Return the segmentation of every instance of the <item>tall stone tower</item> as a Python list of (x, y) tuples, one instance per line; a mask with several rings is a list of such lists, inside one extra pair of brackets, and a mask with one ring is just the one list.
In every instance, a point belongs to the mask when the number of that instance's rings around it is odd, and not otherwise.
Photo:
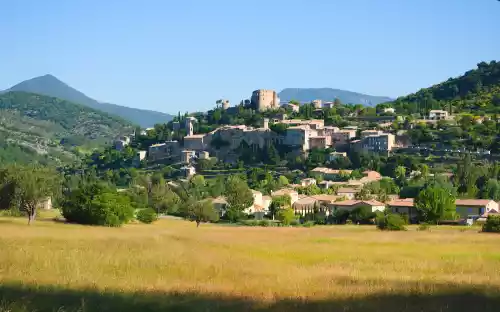
[(263, 111), (273, 109), (278, 109), (280, 105), (280, 100), (277, 93), (272, 90), (264, 90), (261, 89), (253, 91), (251, 99), (251, 104), (253, 108), (259, 111)]
[(194, 134), (193, 124), (197, 121), (196, 118), (189, 116), (191, 117), (186, 117), (185, 122), (185, 127), (187, 134), (187, 136), (190, 136)]

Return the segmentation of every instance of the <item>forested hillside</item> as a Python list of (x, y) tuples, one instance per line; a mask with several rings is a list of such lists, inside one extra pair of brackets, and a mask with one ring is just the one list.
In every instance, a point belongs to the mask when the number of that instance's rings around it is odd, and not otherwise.
[(400, 113), (420, 113), (426, 115), (429, 110), (434, 109), (445, 109), (454, 113), (465, 112), (469, 112), (500, 113), (500, 62), (493, 61), (489, 63), (482, 62), (477, 65), (477, 69), (471, 70), (459, 77), (455, 78), (451, 78), (444, 82), (421, 90), (413, 94), (399, 98), (390, 104)]
[(40, 161), (46, 163), (53, 162), (60, 163), (74, 159), (76, 153), (109, 143), (118, 136), (122, 134), (127, 134), (133, 131), (133, 125), (118, 117), (111, 116), (106, 113), (56, 98), (36, 94), (20, 92), (8, 92), (0, 95), (0, 163)]
[(15, 85), (6, 91), (17, 91), (33, 93), (54, 97), (82, 105), (117, 116), (119, 116), (131, 122), (144, 127), (151, 127), (158, 123), (165, 123), (172, 119), (172, 116), (164, 113), (153, 111), (128, 107), (107, 103), (102, 103), (91, 98), (51, 75), (45, 75), (27, 80)]

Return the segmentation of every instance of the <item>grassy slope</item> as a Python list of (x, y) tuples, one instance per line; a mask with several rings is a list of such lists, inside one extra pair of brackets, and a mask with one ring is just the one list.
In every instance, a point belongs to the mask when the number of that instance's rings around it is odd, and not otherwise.
[(164, 220), (152, 225), (131, 224), (122, 228), (97, 228), (40, 221), (29, 228), (23, 219), (0, 218), (2, 233), (0, 240), (0, 311), (248, 311), (257, 309), (263, 311), (497, 311), (500, 304), (499, 235), (479, 234), (476, 228), (462, 232), (455, 228), (444, 227), (427, 232), (381, 233), (370, 227), (262, 228), (229, 227), (204, 225), (198, 229), (189, 222)]

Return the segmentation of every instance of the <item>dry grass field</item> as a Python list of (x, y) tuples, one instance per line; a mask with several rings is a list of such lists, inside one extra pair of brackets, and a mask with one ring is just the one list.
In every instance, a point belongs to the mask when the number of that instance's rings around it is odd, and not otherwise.
[(433, 228), (428, 232), (420, 232), (413, 228), (406, 232), (381, 232), (370, 226), (339, 226), (304, 228), (271, 228), (204, 225), (197, 229), (193, 223), (174, 220), (162, 220), (152, 225), (132, 224), (119, 228), (103, 228), (63, 224), (41, 219), (28, 227), (24, 219), (0, 218), (0, 311), (280, 311), (500, 311), (500, 235), (478, 233), (477, 227), (466, 230), (450, 227)]

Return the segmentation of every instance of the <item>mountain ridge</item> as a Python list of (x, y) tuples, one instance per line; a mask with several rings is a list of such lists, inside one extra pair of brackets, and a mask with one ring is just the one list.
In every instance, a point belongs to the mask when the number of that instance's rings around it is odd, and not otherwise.
[(88, 96), (82, 92), (72, 87), (51, 74), (44, 75), (25, 80), (17, 84), (2, 92), (17, 91), (39, 94), (62, 99), (74, 103), (79, 104), (108, 113), (114, 115), (121, 117), (129, 121), (142, 127), (151, 127), (158, 123), (163, 123), (167, 122), (173, 118), (173, 116), (165, 113), (149, 110), (128, 107), (110, 103), (100, 102)]
[(350, 91), (332, 88), (286, 88), (279, 92), (279, 96), (282, 101), (296, 100), (300, 102), (310, 102), (317, 99), (324, 101), (332, 101), (337, 98), (344, 103), (357, 104), (361, 104), (369, 106), (374, 106), (378, 104), (395, 100), (386, 96), (376, 96)]

